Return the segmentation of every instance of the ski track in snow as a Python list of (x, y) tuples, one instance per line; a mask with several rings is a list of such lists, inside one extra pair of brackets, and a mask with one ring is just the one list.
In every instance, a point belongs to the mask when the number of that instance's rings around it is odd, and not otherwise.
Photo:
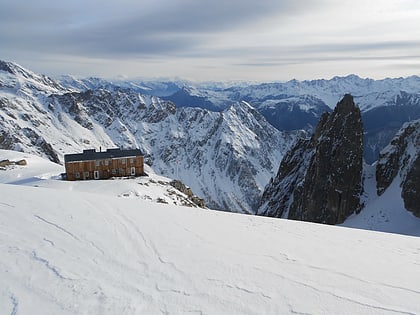
[[(280, 277), (283, 281), (287, 281), (296, 284), (300, 287), (306, 288), (311, 290), (321, 295), (328, 295), (338, 299), (365, 307), (369, 309), (391, 312), (392, 313), (412, 315), (412, 313), (406, 311), (395, 309), (384, 307), (380, 305), (375, 305), (371, 303), (364, 302), (344, 296), (327, 290), (321, 289), (313, 285), (297, 280), (293, 279), (282, 274), (272, 273), (272, 275), (276, 277)], [(266, 272), (268, 271), (260, 270), (262, 269), (254, 268), (259, 271)]]
[(14, 206), (6, 203), (0, 202), (0, 204), (11, 208), (14, 208)]
[(53, 272), (56, 276), (62, 280), (75, 280), (77, 279), (72, 279), (64, 276), (58, 271), (57, 267), (53, 266), (48, 260), (38, 256), (38, 255), (35, 250), (33, 250), (31, 256), (33, 259), (37, 261), (42, 263), (46, 268)]
[(34, 214), (34, 218), (35, 217), (40, 220), (52, 226), (53, 226), (59, 230), (60, 230), (65, 233), (72, 237), (74, 239), (78, 241), (80, 241), (80, 239), (70, 232), (64, 228), (56, 224), (45, 219), (38, 215)]
[(55, 247), (55, 243), (52, 241), (48, 239), (44, 238), (43, 239), (44, 241), (48, 243), (54, 247)]
[(11, 312), (10, 315), (17, 315), (18, 313), (18, 305), (19, 305), (17, 297), (13, 294), (11, 294), (10, 297), (11, 302), (13, 307)]

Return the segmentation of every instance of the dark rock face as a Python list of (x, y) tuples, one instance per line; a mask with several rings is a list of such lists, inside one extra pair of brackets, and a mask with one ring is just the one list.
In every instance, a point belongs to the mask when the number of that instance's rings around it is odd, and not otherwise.
[(401, 181), (400, 185), (402, 189), (401, 195), (404, 201), (404, 207), (418, 217), (420, 217), (420, 119), (406, 124), (399, 130), (399, 131), (388, 146), (383, 149), (380, 154), (376, 169), (377, 191), (378, 195), (383, 194), (399, 174)]
[(363, 128), (360, 110), (355, 106), (352, 95), (345, 95), (342, 101), (338, 103), (332, 114), (323, 114), (311, 139), (300, 139), (286, 155), (281, 163), (277, 176), (267, 186), (263, 195), (258, 213), (262, 215), (331, 224), (342, 223), (350, 214), (360, 211), (361, 207), (359, 196), (362, 192), (363, 138)]
[(406, 177), (402, 185), (402, 196), (404, 201), (404, 205), (406, 209), (412, 212), (415, 216), (420, 217), (420, 157), (417, 153), (417, 156), (413, 162), (407, 173)]
[(13, 74), (14, 73), (12, 68), (9, 63), (0, 60), (0, 70), (3, 71), (7, 72), (11, 74)]

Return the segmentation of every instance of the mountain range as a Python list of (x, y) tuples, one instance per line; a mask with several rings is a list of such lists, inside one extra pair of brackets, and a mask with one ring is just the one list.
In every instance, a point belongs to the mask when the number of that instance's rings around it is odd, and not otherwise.
[(297, 133), (280, 131), (269, 124), (260, 113), (244, 101), (234, 103), (222, 111), (216, 112), (205, 109), (188, 107), (177, 108), (173, 102), (122, 87), (75, 90), (45, 76), (36, 74), (15, 64), (2, 62), (0, 66), (0, 118), (1, 122), (0, 137), (0, 148), (18, 150), (45, 156), (55, 162), (62, 163), (64, 154), (80, 152), (85, 148), (136, 147), (144, 152), (146, 161), (157, 173), (181, 180), (192, 188), (195, 193), (206, 200), (206, 206), (223, 210), (235, 209), (240, 212), (253, 213), (265, 185), (277, 168), (283, 154), (293, 141)]
[(147, 162), (158, 174), (179, 179), (191, 187), (196, 194), (204, 199), (210, 208), (248, 213), (256, 213), (265, 186), (276, 173), (282, 159), (297, 140), (311, 135), (323, 113), (331, 111), (344, 94), (351, 92), (362, 116), (364, 129), (364, 160), (370, 164), (377, 160), (380, 152), (390, 141), (404, 122), (420, 118), (420, 77), (415, 77), (379, 80), (363, 79), (353, 75), (325, 80), (277, 82), (273, 83), (228, 85), (220, 83), (193, 84), (185, 81), (112, 81), (96, 78), (77, 79), (69, 76), (54, 79), (33, 72), (13, 63), (1, 61), (0, 66), (0, 148), (24, 151), (46, 157), (55, 162), (62, 163), (64, 154), (80, 152), (85, 148), (136, 147), (143, 151)]
[(343, 77), (335, 77), (329, 80), (323, 79), (315, 80), (278, 82), (254, 84), (248, 83), (204, 83), (198, 84), (185, 81), (171, 81), (167, 82), (153, 81), (144, 82), (116, 81), (111, 82), (96, 78), (76, 79), (60, 81), (64, 85), (70, 88), (87, 88), (91, 89), (102, 88), (108, 89), (115, 86), (133, 89), (139, 93), (157, 96), (175, 103), (177, 107), (198, 107), (208, 109), (212, 111), (220, 111), (239, 101), (246, 101), (256, 109), (276, 128), (281, 131), (288, 131), (300, 129), (312, 132), (323, 112), (332, 110), (340, 99), (347, 93), (352, 94), (356, 103), (361, 110), (364, 124), (364, 158), (367, 163), (372, 164), (378, 159), (380, 150), (386, 146), (401, 126), (406, 122), (420, 118), (420, 77), (414, 76), (403, 78), (390, 78), (379, 80), (361, 78), (356, 75), (350, 75)]

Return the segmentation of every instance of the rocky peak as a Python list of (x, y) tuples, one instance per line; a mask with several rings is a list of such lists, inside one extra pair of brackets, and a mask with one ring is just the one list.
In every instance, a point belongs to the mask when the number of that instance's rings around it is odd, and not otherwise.
[(40, 95), (47, 95), (53, 93), (64, 93), (69, 91), (56, 81), (45, 75), (37, 74), (15, 63), (2, 61), (0, 59), (0, 87), (7, 89), (18, 90), (20, 91), (20, 95), (27, 96), (31, 94)]
[(360, 110), (354, 103), (352, 95), (347, 94), (337, 105), (331, 114), (326, 113), (322, 115), (314, 134), (310, 139), (302, 139), (296, 142), (295, 146), (286, 154), (280, 166), (277, 176), (267, 186), (263, 195), (258, 213), (262, 215), (281, 217), (300, 220), (331, 224), (342, 223), (350, 214), (360, 211), (361, 207), (359, 197), (362, 192), (362, 180), (363, 128)]
[(400, 180), (400, 185), (402, 189), (401, 194), (404, 201), (405, 208), (420, 218), (420, 120), (416, 120), (405, 124), (394, 137), (389, 145), (382, 150), (376, 168), (377, 191), (378, 195), (382, 195), (395, 179)]
[(14, 74), (13, 69), (10, 63), (8, 62), (7, 62), (0, 60), (0, 71), (4, 71), (10, 73), (10, 74)]

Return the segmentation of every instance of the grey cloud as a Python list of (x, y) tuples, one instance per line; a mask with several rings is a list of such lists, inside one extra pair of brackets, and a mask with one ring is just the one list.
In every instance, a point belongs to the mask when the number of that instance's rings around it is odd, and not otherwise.
[[(309, 56), (293, 57), (267, 58), (263, 60), (254, 60), (249, 62), (237, 63), (233, 64), (236, 66), (255, 67), (271, 67), (288, 65), (295, 64), (302, 64), (323, 62), (344, 61), (344, 62), (349, 61), (404, 61), (402, 60), (411, 61), (416, 61), (420, 59), (420, 53), (419, 55), (393, 56), (356, 56), (352, 55), (332, 56)], [(416, 63), (411, 63), (414, 65), (420, 66), (420, 65)]]
[(199, 48), (206, 40), (209, 35), (223, 36), (224, 31), (238, 28), (243, 25), (260, 21), (269, 16), (287, 16), (309, 8), (308, 4), (302, 0), (279, 1), (275, 0), (229, 0), (198, 1), (194, 0), (162, 1), (127, 1), (116, 2), (111, 5), (97, 1), (87, 1), (55, 2), (44, 0), (33, 2), (32, 7), (18, 0), (6, 3), (0, 11), (0, 38), (5, 45), (19, 49), (28, 49), (39, 52), (50, 52), (93, 56), (120, 57), (136, 55), (141, 56), (183, 54), (188, 54), (195, 50), (201, 53)]

